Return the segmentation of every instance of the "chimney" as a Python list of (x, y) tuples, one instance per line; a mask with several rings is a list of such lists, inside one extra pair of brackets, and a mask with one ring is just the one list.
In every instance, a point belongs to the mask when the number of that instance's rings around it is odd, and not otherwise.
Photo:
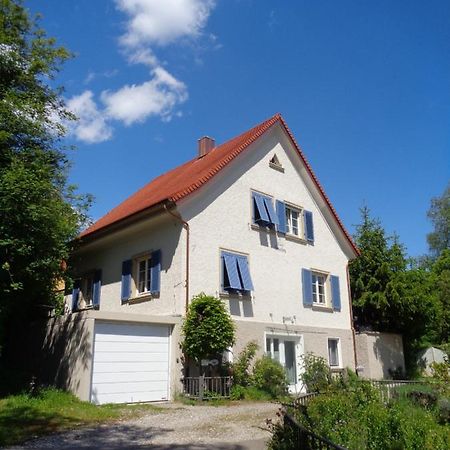
[(214, 139), (207, 136), (205, 136), (199, 139), (198, 140), (198, 156), (199, 158), (204, 156), (212, 150), (215, 146), (215, 141)]

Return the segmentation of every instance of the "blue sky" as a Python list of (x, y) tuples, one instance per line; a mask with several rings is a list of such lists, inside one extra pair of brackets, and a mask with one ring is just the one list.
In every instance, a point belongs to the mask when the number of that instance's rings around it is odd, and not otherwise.
[(426, 216), (432, 197), (442, 195), (450, 176), (450, 2), (446, 0), (367, 0), (339, 1), (331, 0), (278, 2), (265, 0), (107, 0), (47, 1), (29, 0), (25, 4), (31, 11), (43, 13), (42, 27), (76, 55), (61, 72), (58, 82), (65, 86), (67, 103), (81, 119), (66, 141), (78, 149), (69, 155), (73, 162), (70, 178), (82, 192), (90, 192), (97, 198), (90, 214), (97, 219), (154, 177), (195, 156), (198, 137), (207, 134), (221, 143), (278, 112), (284, 116), (347, 228), (352, 232), (359, 221), (359, 206), (366, 204), (380, 218), (388, 233), (397, 232), (412, 256), (427, 252), (426, 234), (432, 228)]

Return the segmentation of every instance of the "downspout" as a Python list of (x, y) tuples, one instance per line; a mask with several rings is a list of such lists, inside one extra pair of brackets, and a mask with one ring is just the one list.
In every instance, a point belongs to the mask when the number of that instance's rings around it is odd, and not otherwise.
[(353, 313), (352, 301), (351, 288), (349, 272), (349, 263), (347, 263), (346, 268), (347, 283), (348, 289), (349, 301), (350, 309), (350, 313), (351, 327), (353, 339), (353, 346), (355, 365), (355, 373), (357, 373), (358, 362), (357, 358), (356, 341), (356, 335), (354, 326)]
[(186, 270), (185, 291), (186, 295), (185, 300), (185, 311), (187, 315), (189, 303), (189, 241), (190, 233), (189, 224), (183, 220), (180, 214), (175, 214), (168, 208), (166, 204), (164, 204), (164, 209), (179, 222), (181, 223), (183, 227), (186, 231)]

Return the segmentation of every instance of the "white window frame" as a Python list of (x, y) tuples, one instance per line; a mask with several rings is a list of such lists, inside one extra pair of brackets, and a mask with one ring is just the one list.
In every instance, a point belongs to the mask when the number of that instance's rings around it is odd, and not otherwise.
[[(304, 225), (303, 212), (303, 208), (293, 205), (289, 203), (285, 202), (286, 220), (286, 234), (300, 239), (304, 239)], [(292, 212), (296, 212), (298, 214), (297, 221), (297, 233), (294, 233), (292, 223), (293, 221)]]
[[(329, 274), (319, 271), (313, 270), (311, 271), (312, 285), (312, 291), (313, 305), (323, 307), (328, 307), (330, 302), (329, 283)], [(320, 293), (320, 286), (324, 287), (323, 288), (323, 294)], [(319, 278), (323, 278), (323, 283), (319, 283)], [(321, 297), (323, 297), (323, 301), (320, 301)], [(316, 279), (314, 282), (314, 277)]]
[[(150, 268), (151, 260), (151, 256), (150, 252), (140, 256), (133, 259), (134, 270), (133, 272), (134, 276), (133, 277), (135, 292), (135, 297), (147, 296), (151, 294), (150, 285), (151, 281)], [(139, 289), (140, 285), (140, 263), (145, 261), (144, 284), (144, 289), (141, 293)]]
[[(340, 338), (333, 337), (329, 337), (327, 341), (328, 362), (331, 369), (336, 368), (342, 368), (341, 352), (340, 339)], [(337, 365), (335, 364), (331, 364), (330, 349), (330, 342), (336, 342), (337, 361)]]

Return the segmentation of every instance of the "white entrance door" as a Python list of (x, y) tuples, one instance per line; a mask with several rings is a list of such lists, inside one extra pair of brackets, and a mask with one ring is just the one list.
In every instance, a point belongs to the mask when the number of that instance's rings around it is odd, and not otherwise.
[(169, 378), (169, 327), (166, 325), (96, 322), (95, 327), (93, 363), (91, 390), (91, 402), (98, 404), (111, 403), (126, 403), (163, 400), (168, 400)]
[(301, 336), (289, 336), (266, 334), (266, 354), (281, 364), (285, 369), (289, 385), (289, 391), (292, 393), (297, 393), (301, 392), (302, 384), (299, 380), (301, 373), (301, 357), (303, 353), (303, 345)]

